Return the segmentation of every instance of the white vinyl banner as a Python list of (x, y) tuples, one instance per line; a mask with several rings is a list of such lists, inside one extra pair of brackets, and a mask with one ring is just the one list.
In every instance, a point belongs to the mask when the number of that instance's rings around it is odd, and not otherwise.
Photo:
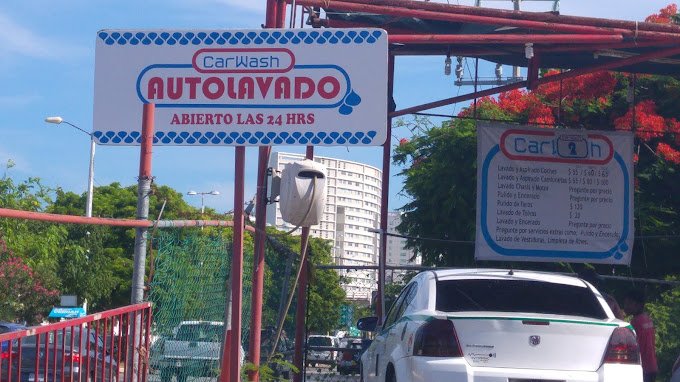
[(312, 29), (188, 31), (104, 30), (98, 32), (96, 42), (94, 109), (94, 136), (100, 145), (138, 145), (141, 138), (142, 104), (155, 103), (155, 125), (154, 144), (167, 145), (382, 145), (386, 139), (387, 95), (387, 33), (379, 29)]
[(479, 123), (478, 128), (478, 164), (476, 258), (482, 260), (557, 262), (581, 262), (615, 264), (630, 264), (634, 236), (633, 215), (633, 134), (626, 132), (612, 132), (577, 130), (532, 128)]

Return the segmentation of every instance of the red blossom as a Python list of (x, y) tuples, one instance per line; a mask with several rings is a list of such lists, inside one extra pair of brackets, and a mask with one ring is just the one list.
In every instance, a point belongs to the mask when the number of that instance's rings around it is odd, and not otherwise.
[(644, 21), (649, 22), (661, 24), (668, 24), (672, 22), (672, 17), (678, 13), (678, 9), (676, 4), (670, 4), (664, 8), (660, 9), (659, 13), (653, 14), (649, 16)]
[(680, 153), (669, 145), (662, 142), (657, 145), (657, 153), (665, 160), (675, 164), (680, 164)]
[(656, 104), (651, 100), (646, 100), (636, 104), (634, 113), (632, 107), (622, 116), (615, 119), (614, 122), (615, 128), (621, 130), (631, 130), (633, 123), (633, 114), (635, 114), (635, 121), (636, 135), (641, 139), (645, 141), (663, 136), (666, 130), (666, 120), (656, 112)]
[(399, 145), (402, 146), (403, 146), (409, 143), (409, 140), (406, 138), (401, 138), (399, 141)]
[(639, 155), (636, 153), (634, 153), (633, 156), (633, 160), (634, 164), (637, 164), (639, 160)]
[[(611, 95), (616, 85), (617, 81), (613, 73), (604, 71), (579, 76), (561, 81), (550, 82), (539, 86), (536, 93), (547, 100), (553, 103), (558, 103), (561, 94), (563, 102), (569, 105), (575, 100), (579, 100), (599, 98), (604, 98)], [(547, 77), (559, 74), (558, 70), (550, 70), (544, 75)]]

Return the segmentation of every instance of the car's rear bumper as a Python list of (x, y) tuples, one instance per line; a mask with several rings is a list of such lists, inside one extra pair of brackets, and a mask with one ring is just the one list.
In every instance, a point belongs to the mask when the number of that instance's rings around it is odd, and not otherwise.
[(527, 381), (582, 382), (642, 382), (642, 368), (638, 365), (603, 365), (599, 370), (591, 372), (583, 371), (541, 370), (513, 368), (498, 368), (470, 367), (465, 360), (460, 358), (405, 357), (395, 363), (395, 368), (400, 382), (456, 381), (475, 382), (507, 382), (515, 379), (519, 382)]

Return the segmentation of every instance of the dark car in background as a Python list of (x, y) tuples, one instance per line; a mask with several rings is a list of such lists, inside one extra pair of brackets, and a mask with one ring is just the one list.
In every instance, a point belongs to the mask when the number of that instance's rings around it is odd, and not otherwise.
[[(0, 322), (0, 334), (18, 331), (28, 329), (25, 325), (7, 322)], [(9, 350), (9, 341), (3, 341), (0, 345), (0, 352), (5, 353)], [(8, 353), (4, 355), (0, 355), (0, 357), (8, 357)]]
[[(96, 335), (94, 329), (88, 332), (87, 328), (74, 327), (41, 335), (38, 343), (37, 335), (23, 338), (21, 344), (21, 360), (20, 371), (18, 363), (19, 343), (14, 343), (12, 347), (13, 358), (12, 363), (12, 369), (13, 381), (28, 382), (92, 382), (96, 381), (109, 382), (117, 382), (119, 370), (117, 363), (105, 348), (102, 339)], [(21, 378), (16, 378), (17, 374)]]
[(360, 370), (360, 358), (364, 348), (362, 339), (358, 338), (349, 338), (340, 340), (340, 347), (345, 349), (339, 352), (337, 363), (337, 369), (339, 374), (346, 375), (359, 374)]

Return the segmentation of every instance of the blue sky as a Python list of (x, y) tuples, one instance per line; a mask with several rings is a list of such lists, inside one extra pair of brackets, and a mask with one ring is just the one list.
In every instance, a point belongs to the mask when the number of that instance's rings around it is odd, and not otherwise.
[[(10, 159), (17, 164), (9, 173), (18, 180), (37, 176), (47, 185), (80, 193), (86, 190), (90, 139), (84, 134), (66, 125), (52, 125), (42, 122), (46, 116), (58, 115), (85, 130), (91, 130), (93, 99), (95, 33), (100, 29), (153, 28), (203, 29), (258, 28), (264, 21), (265, 0), (158, 0), (109, 2), (100, 0), (5, 0), (0, 3), (0, 139), (0, 167)], [(233, 204), (233, 147), (155, 147), (152, 168), (157, 183), (168, 185), (182, 192), (219, 190), (222, 195), (206, 198), (206, 205), (223, 212), (231, 209)], [(395, 73), (395, 100), (400, 108), (466, 93), (472, 89), (454, 87), (453, 78), (443, 76), (443, 57), (399, 57)], [(670, 0), (597, 0), (562, 0), (560, 6), (563, 14), (639, 20), (668, 4)], [(128, 185), (136, 183), (139, 157), (138, 147), (97, 146), (95, 169), (95, 186), (108, 184), (115, 181)], [(380, 167), (382, 150), (378, 148), (317, 148), (317, 154), (354, 160)], [(246, 200), (254, 195), (257, 149), (251, 147), (247, 151), (246, 178)], [(394, 209), (404, 205), (400, 177), (392, 176), (389, 208)], [(542, 11), (551, 9), (551, 2), (533, 1), (523, 4), (524, 9)], [(392, 143), (410, 135), (410, 131), (394, 131)], [(493, 67), (482, 65), (479, 76), (493, 76)], [(450, 114), (464, 105), (443, 107), (434, 111)], [(302, 152), (304, 148), (282, 147), (278, 151)], [(505, 2), (487, 1), (482, 4), (497, 7), (504, 6)], [(188, 202), (200, 206), (200, 198), (187, 196)], [(449, 1), (455, 3), (471, 5), (473, 0)], [(399, 173), (399, 168), (392, 167), (392, 174)]]

